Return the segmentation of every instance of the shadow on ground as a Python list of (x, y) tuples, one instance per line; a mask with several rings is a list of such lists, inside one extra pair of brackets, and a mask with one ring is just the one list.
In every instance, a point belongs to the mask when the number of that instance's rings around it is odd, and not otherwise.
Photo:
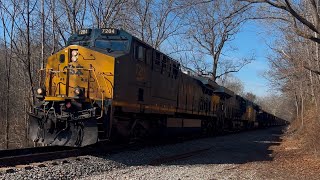
[[(149, 165), (156, 160), (168, 158), (172, 158), (170, 161), (166, 161), (165, 164), (172, 165), (189, 165), (212, 164), (241, 164), (249, 162), (262, 161), (272, 161), (272, 151), (270, 147), (280, 145), (281, 141), (281, 135), (283, 134), (285, 127), (275, 127), (267, 129), (257, 130), (222, 136), (200, 139), (175, 144), (159, 146), (160, 147), (149, 147), (136, 150), (132, 150), (104, 156), (102, 158), (120, 163), (129, 166)], [(198, 153), (195, 153), (190, 156), (177, 159), (173, 158), (182, 154), (193, 152), (201, 149), (209, 149)]]

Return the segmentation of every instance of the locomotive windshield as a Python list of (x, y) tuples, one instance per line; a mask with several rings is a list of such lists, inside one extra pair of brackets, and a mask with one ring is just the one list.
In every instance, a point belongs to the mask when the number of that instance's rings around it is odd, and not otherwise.
[(78, 45), (86, 47), (94, 47), (101, 50), (106, 51), (109, 53), (115, 52), (116, 53), (121, 53), (128, 52), (130, 48), (131, 40), (131, 36), (125, 32), (110, 28), (105, 28), (101, 29), (83, 29), (72, 35), (69, 39), (67, 45)]
[(91, 41), (75, 41), (71, 42), (67, 45), (76, 45), (85, 46), (89, 46), (90, 42)]
[(67, 44), (68, 45), (76, 45), (85, 46), (89, 46), (91, 41), (90, 42), (91, 38), (91, 37), (87, 35), (88, 36), (82, 36), (74, 35), (71, 37), (70, 38)]
[(117, 40), (107, 39), (109, 40), (103, 39), (99, 39), (95, 41), (95, 47), (103, 49), (105, 49), (109, 52), (118, 51), (126, 51), (128, 48), (128, 40)]

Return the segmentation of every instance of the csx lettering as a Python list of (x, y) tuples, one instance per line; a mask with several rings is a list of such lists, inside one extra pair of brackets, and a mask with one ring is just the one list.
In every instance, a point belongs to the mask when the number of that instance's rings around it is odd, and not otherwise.
[[(77, 67), (73, 66), (69, 66), (69, 73), (71, 75), (79, 75), (77, 76), (83, 75), (83, 73), (81, 69), (77, 69), (79, 68), (83, 68), (83, 66), (79, 65), (75, 66)], [(65, 66), (64, 69), (67, 68), (68, 68), (68, 66)]]

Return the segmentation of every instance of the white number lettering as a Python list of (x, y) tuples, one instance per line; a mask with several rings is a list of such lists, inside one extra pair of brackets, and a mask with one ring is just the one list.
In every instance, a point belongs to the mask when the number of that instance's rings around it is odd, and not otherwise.
[(102, 33), (107, 34), (115, 34), (115, 29), (102, 29)]

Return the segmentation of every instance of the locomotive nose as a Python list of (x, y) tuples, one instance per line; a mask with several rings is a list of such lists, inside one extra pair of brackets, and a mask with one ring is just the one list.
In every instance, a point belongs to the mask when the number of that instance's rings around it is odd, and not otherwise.
[[(56, 54), (51, 56), (48, 60), (47, 68), (47, 75), (45, 85), (47, 92), (45, 100), (53, 100), (54, 97), (74, 99), (81, 101), (92, 99), (112, 99), (113, 93), (113, 89), (115, 58), (102, 53), (97, 52), (78, 45), (70, 45)], [(101, 64), (105, 64), (102, 67)]]
[(43, 89), (39, 89), (37, 94), (41, 94), (43, 98), (39, 104), (35, 105), (30, 115), (29, 137), (35, 142), (51, 145), (72, 146), (86, 146), (97, 142), (99, 133), (97, 120), (103, 117), (105, 100), (112, 99), (114, 76), (114, 68), (115, 58), (99, 52), (77, 45), (71, 45), (49, 57), (45, 71), (46, 75), (42, 84)]

